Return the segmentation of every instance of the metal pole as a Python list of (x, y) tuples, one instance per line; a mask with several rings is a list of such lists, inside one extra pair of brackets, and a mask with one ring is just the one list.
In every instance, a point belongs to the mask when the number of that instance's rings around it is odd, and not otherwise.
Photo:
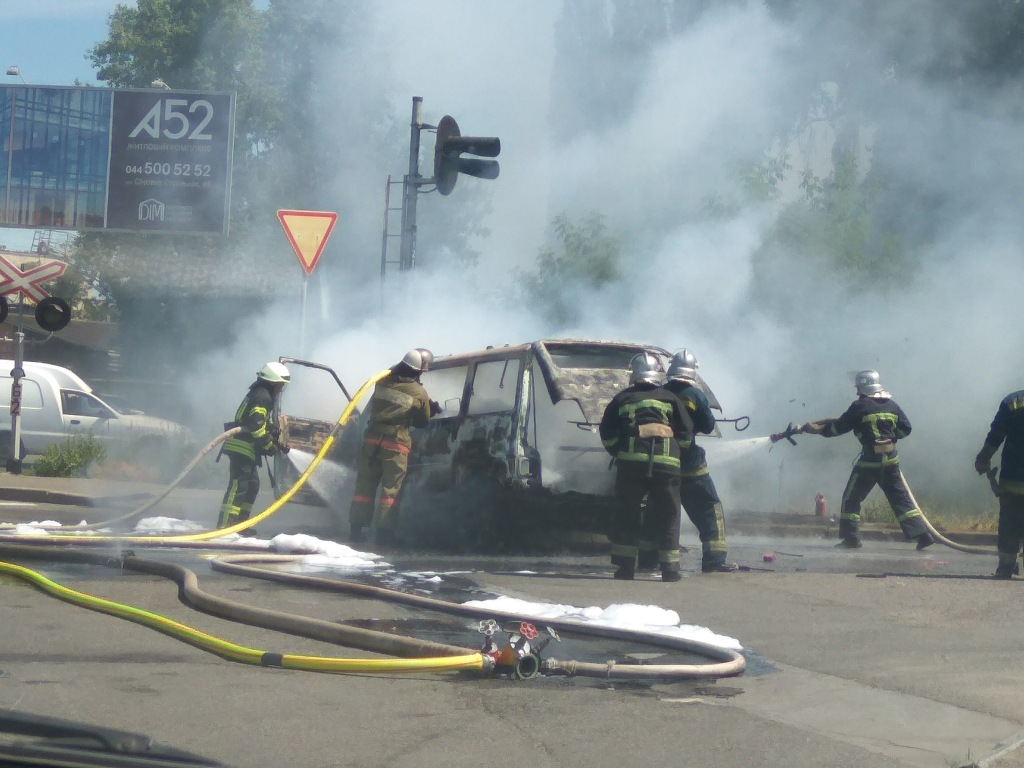
[(413, 97), (410, 140), (409, 171), (404, 180), (403, 187), (403, 201), (400, 270), (404, 271), (412, 269), (415, 263), (416, 211), (419, 176), (419, 159), (422, 97)]
[(20, 452), (21, 444), (20, 436), (21, 430), (20, 415), (22, 395), (22, 385), (21, 381), (25, 374), (23, 366), (24, 356), (23, 352), (24, 346), (23, 317), (24, 299), (23, 293), (19, 299), (19, 313), (18, 330), (14, 333), (15, 349), (14, 367), (11, 373), (12, 379), (12, 386), (10, 406), (11, 420), (11, 441), (9, 455), (6, 468), (11, 474), (21, 474), (23, 459)]
[(300, 357), (304, 357), (304, 343), (306, 320), (306, 305), (307, 297), (308, 275), (303, 277), (301, 304), (300, 333), (299, 346)]
[(388, 174), (385, 187), (385, 200), (382, 230), (381, 262), (380, 271), (380, 277), (382, 289), (385, 281), (387, 260), (388, 232), (388, 224), (390, 204), (390, 198), (391, 176)]

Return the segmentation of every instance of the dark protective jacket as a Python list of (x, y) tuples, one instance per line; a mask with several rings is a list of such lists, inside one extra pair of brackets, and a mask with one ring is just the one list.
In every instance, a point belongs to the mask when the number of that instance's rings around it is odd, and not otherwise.
[(839, 418), (822, 420), (822, 437), (834, 437), (852, 431), (862, 445), (862, 453), (858, 461), (858, 466), (885, 466), (898, 463), (897, 440), (907, 437), (912, 429), (909, 419), (893, 399), (861, 396)]
[(638, 383), (618, 393), (606, 407), (599, 428), (603, 446), (615, 459), (619, 472), (632, 477), (679, 476), (681, 451), (690, 449), (693, 437), (693, 422), (683, 403), (671, 392), (659, 385)]
[(985, 448), (993, 455), (1003, 442), (999, 483), (1002, 490), (1016, 494), (1024, 494), (1024, 389), (1008, 395), (1002, 400), (985, 441)]
[(428, 423), (431, 416), (431, 408), (429, 396), (417, 377), (391, 373), (376, 384), (368, 409), (367, 434), (375, 434), (388, 435), (396, 438), (407, 445), (411, 443), (410, 427), (423, 427)]
[[(664, 387), (677, 396), (684, 405), (692, 420), (695, 434), (710, 434), (715, 430), (716, 420), (706, 396), (701, 389), (689, 381), (669, 380)], [(707, 473), (704, 449), (694, 440), (688, 449), (684, 450), (681, 457), (681, 472), (684, 477), (694, 477)]]
[(240, 404), (236, 412), (233, 425), (241, 427), (241, 431), (236, 435), (226, 440), (223, 446), (223, 452), (238, 455), (256, 461), (261, 457), (272, 455), (277, 451), (269, 420), (274, 404), (273, 385), (257, 379), (250, 387), (248, 392)]

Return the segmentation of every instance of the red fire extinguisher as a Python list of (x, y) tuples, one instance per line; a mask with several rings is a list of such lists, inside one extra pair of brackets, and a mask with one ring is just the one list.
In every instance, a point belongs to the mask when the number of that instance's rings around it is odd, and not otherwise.
[(815, 517), (825, 517), (827, 513), (827, 502), (823, 493), (817, 492), (815, 499)]

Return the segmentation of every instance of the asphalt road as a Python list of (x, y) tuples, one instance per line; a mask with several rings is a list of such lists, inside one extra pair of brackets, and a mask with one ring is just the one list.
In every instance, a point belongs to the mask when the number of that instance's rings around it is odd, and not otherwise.
[[(0, 576), (0, 706), (147, 733), (163, 743), (195, 751), (233, 766), (475, 766), (497, 763), (537, 766), (705, 765), (712, 766), (897, 766), (1024, 765), (1024, 689), (1022, 683), (1021, 581), (989, 581), (995, 560), (936, 547), (920, 552), (900, 541), (869, 541), (862, 550), (836, 552), (827, 539), (733, 536), (729, 556), (747, 569), (735, 574), (700, 575), (695, 555), (684, 555), (685, 579), (673, 585), (651, 578), (614, 582), (604, 556), (487, 557), (387, 552), (397, 571), (461, 571), (437, 588), (450, 598), (467, 589), (581, 607), (633, 603), (676, 610), (682, 620), (741, 640), (749, 664), (743, 676), (712, 681), (616, 683), (590, 678), (553, 678), (522, 682), (457, 674), (331, 675), (249, 667), (218, 658), (149, 629), (64, 603)], [(472, 626), (396, 605), (214, 573), (200, 551), (163, 550), (151, 556), (189, 564), (208, 591), (243, 603), (365, 626), (390, 625), (406, 633), (472, 645), (481, 639)], [(78, 590), (144, 608), (250, 647), (292, 653), (363, 656), (368, 654), (210, 617), (182, 605), (172, 582), (104, 567), (20, 561)], [(289, 504), (260, 535), (288, 529), (329, 530), (333, 522), (326, 511)], [(71, 517), (105, 515), (106, 507), (10, 505), (0, 516), (37, 519), (36, 513), (64, 509)], [(216, 513), (216, 492), (194, 492), (170, 501), (201, 519)], [(599, 643), (577, 650), (599, 659), (616, 648)]]

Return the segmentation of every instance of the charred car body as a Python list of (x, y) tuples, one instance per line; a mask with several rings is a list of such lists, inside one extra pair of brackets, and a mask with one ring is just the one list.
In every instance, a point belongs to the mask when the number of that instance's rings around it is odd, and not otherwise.
[[(564, 339), (544, 340), (437, 357), (421, 378), (427, 393), (443, 407), (425, 428), (414, 429), (407, 477), (399, 498), (401, 538), (420, 545), (480, 550), (560, 547), (575, 538), (604, 534), (612, 510), (615, 474), (596, 429), (612, 396), (628, 385), (629, 360), (640, 351), (652, 352), (667, 367), (671, 354), (664, 349), (636, 343)], [(288, 444), (314, 452), (334, 425), (284, 416)], [(352, 468), (362, 429), (362, 424), (350, 424), (328, 459)], [(698, 381), (713, 408), (722, 410), (704, 381)], [(347, 508), (348, 499), (324, 499), (339, 512)]]

